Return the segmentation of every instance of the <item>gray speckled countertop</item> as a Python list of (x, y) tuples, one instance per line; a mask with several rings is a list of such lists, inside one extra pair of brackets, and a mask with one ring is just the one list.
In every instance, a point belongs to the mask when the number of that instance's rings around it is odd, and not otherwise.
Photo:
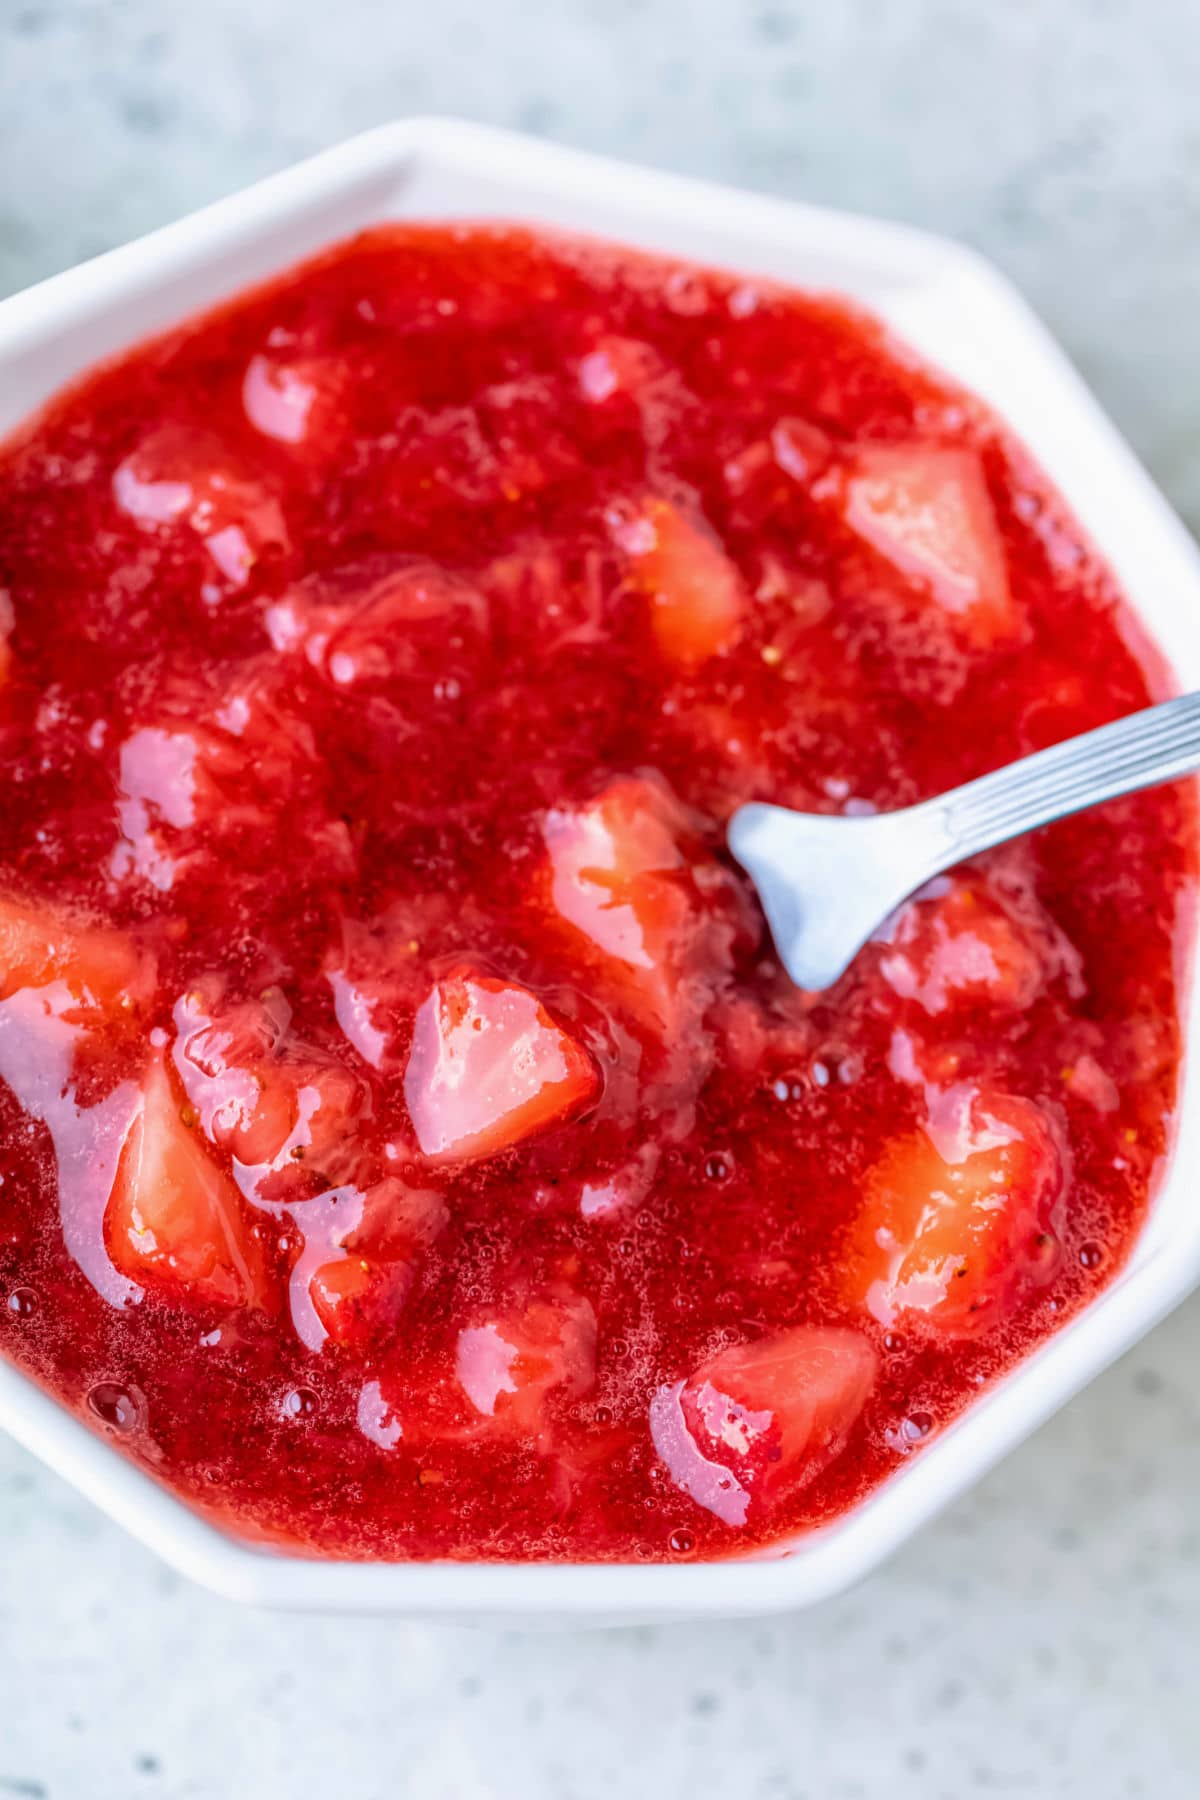
[[(782, 1622), (555, 1636), (347, 1620), (302, 1622), (241, 1612), (180, 1582), (15, 1447), (0, 1439), (0, 1798), (214, 1800), (320, 1794), (364, 1800), (609, 1800), (617, 1793), (727, 1800), (963, 1800), (981, 1794), (1189, 1800), (1200, 1788), (1200, 1712), (1194, 1699), (1200, 1619), (1200, 1305), (1193, 1302), (866, 1585), (814, 1613)], [(1200, 112), (1200, 24), (1193, 0), (825, 0), (406, 0), (204, 0), (0, 0), (0, 292), (23, 285), (347, 134), (405, 111), (455, 111), (658, 164), (924, 223), (974, 241), (1013, 275), (1063, 340), (1184, 516), (1200, 527)]]

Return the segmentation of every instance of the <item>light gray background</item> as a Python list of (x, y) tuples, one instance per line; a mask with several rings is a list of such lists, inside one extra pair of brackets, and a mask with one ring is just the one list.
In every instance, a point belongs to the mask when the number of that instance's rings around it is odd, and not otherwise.
[[(296, 1621), (245, 1614), (180, 1583), (14, 1447), (0, 1440), (0, 1800), (331, 1796), (333, 1800), (602, 1800), (640, 1794), (701, 1800), (957, 1800), (991, 1794), (1188, 1800), (1200, 1790), (1196, 1641), (1200, 1624), (1200, 1304), (1189, 1305), (877, 1577), (819, 1612), (782, 1622), (560, 1637), (382, 1622)], [(916, 221), (969, 238), (1008, 269), (1058, 333), (1185, 517), (1200, 527), (1200, 19), (1195, 0), (599, 0), (123, 0), (0, 0), (0, 293), (26, 284), (363, 127), (409, 111), (451, 111), (733, 182)]]

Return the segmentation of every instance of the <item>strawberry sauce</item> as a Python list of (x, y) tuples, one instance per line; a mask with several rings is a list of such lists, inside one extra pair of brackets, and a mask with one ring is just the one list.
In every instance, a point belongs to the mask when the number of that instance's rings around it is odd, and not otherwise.
[(998, 420), (849, 306), (604, 246), (506, 228), (381, 227), (84, 378), (0, 451), (0, 1350), (163, 1483), (240, 1535), (328, 1556), (682, 1559), (738, 1553), (839, 1515), (929, 1442), (985, 1386), (1096, 1294), (1129, 1253), (1167, 1150), (1180, 1051), (1176, 973), (1194, 861), (1192, 801), (1180, 786), (1125, 799), (973, 862), (914, 898), (828, 994), (798, 992), (778, 969), (752, 889), (723, 849), (729, 813), (751, 797), (832, 813), (899, 807), (1162, 697), (1162, 678), (1108, 573), (1052, 489)]

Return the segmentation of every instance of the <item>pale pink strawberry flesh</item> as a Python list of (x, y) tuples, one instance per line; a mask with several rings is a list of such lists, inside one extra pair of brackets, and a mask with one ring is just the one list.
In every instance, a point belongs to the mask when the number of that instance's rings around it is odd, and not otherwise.
[(530, 992), (465, 970), (440, 982), (417, 1009), (404, 1083), (406, 1101), (420, 1151), (430, 1161), (483, 1158), (510, 1147), (548, 1125), (576, 1114), (595, 1097), (599, 1076), (587, 1054), (550, 1016)]
[(856, 455), (848, 482), (846, 517), (851, 527), (904, 574), (925, 585), (934, 603), (960, 622), (967, 638), (985, 644), (1013, 633), (1016, 623), (1004, 551), (980, 461), (974, 452), (920, 444), (867, 446)]

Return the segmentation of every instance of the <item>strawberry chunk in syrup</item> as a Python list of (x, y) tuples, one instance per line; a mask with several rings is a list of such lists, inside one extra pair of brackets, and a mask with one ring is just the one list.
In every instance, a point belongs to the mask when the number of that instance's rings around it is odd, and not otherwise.
[(972, 1335), (990, 1327), (1010, 1309), (1023, 1291), (1050, 1278), (1059, 1260), (1057, 1210), (1066, 1174), (1064, 1155), (1048, 1115), (1029, 1099), (979, 1088), (965, 1082), (943, 1089), (926, 1088), (929, 1116), (925, 1127), (893, 1141), (865, 1176), (862, 1207), (848, 1237), (841, 1272), (841, 1292), (848, 1303), (863, 1306), (883, 1326), (921, 1322), (949, 1335)]
[(736, 643), (749, 602), (740, 573), (706, 523), (661, 499), (648, 499), (629, 517), (621, 516), (614, 529), (618, 545), (628, 558), (632, 583), (650, 604), (650, 626), (658, 648), (667, 661), (688, 672)]
[(262, 436), (298, 451), (307, 447), (328, 450), (340, 435), (341, 416), (351, 381), (351, 372), (343, 362), (327, 357), (282, 350), (254, 355), (248, 362), (242, 384), (242, 403), (247, 419)]
[(553, 1020), (534, 994), (519, 986), (461, 967), (442, 978), (419, 1006), (403, 1084), (408, 1108), (421, 1153), (430, 1163), (480, 1159), (496, 1154), (551, 1124), (576, 1117), (596, 1100), (599, 1089), (599, 1074), (589, 1053)]
[(417, 1277), (421, 1256), (447, 1221), (443, 1196), (382, 1173), (387, 1158), (370, 1133), (370, 1101), (364, 1082), (335, 1056), (294, 1036), (287, 1004), (278, 992), (262, 1000), (229, 1000), (214, 983), (183, 998), (176, 1007), (175, 1060), (205, 1136), (231, 1158), (239, 1187), (267, 1215), (286, 1213), (301, 1244), (288, 1283), (294, 1328), (308, 1349), (319, 1350), (327, 1339), (361, 1349), (392, 1332)]
[(354, 690), (407, 680), (451, 682), (465, 678), (486, 649), (489, 615), (486, 598), (471, 583), (420, 557), (378, 555), (300, 581), (266, 611), (266, 626), (276, 651), (299, 652), (337, 687)]
[(499, 1433), (528, 1437), (545, 1443), (551, 1399), (567, 1402), (587, 1393), (594, 1384), (597, 1330), (595, 1312), (587, 1299), (558, 1284), (531, 1299), (526, 1306), (501, 1311), (481, 1322), (464, 1327), (458, 1334), (455, 1353), (456, 1380), (477, 1418)]
[(219, 576), (231, 590), (245, 586), (259, 560), (268, 552), (286, 549), (289, 536), (279, 500), (264, 479), (230, 452), (213, 433), (176, 426), (162, 426), (143, 439), (113, 471), (112, 494), (118, 509), (142, 530), (166, 536), (184, 530), (203, 546), (210, 560), (210, 576)]
[(339, 1058), (294, 1036), (287, 1002), (278, 991), (261, 1000), (230, 1000), (219, 982), (209, 982), (183, 996), (174, 1009), (176, 1032), (174, 1063), (209, 1141), (235, 1158), (243, 1185), (268, 1204), (288, 1200), (314, 1186), (334, 1187), (356, 1178), (369, 1154), (361, 1132), (370, 1101), (363, 1081)]
[(1060, 960), (1046, 924), (1016, 917), (982, 881), (955, 878), (937, 884), (938, 891), (910, 902), (897, 918), (879, 968), (892, 991), (934, 1016), (977, 1005), (1016, 1012), (1033, 1002)]
[(248, 663), (222, 688), (177, 680), (145, 720), (134, 725), (119, 747), (116, 770), (118, 839), (109, 866), (118, 881), (142, 882), (165, 894), (189, 874), (212, 868), (215, 845), (234, 847), (243, 864), (264, 853), (274, 822), (280, 793), (307, 812), (306, 869), (309, 880), (321, 874), (336, 880), (353, 874), (354, 854), (345, 822), (332, 815), (322, 789), (322, 774), (314, 738), (277, 671)]
[(655, 388), (677, 383), (657, 352), (649, 344), (624, 336), (605, 334), (581, 357), (578, 368), (579, 389), (586, 400), (593, 405), (601, 405), (618, 395), (638, 401), (652, 395)]
[(61, 909), (24, 903), (11, 895), (0, 897), (0, 1002), (22, 989), (44, 987), (53, 982), (65, 983), (76, 1005), (83, 1011), (118, 1020), (149, 999), (153, 991), (153, 969), (150, 959), (122, 932), (93, 924)]
[(864, 445), (856, 451), (846, 485), (846, 519), (851, 528), (907, 578), (923, 586), (940, 609), (959, 622), (965, 635), (978, 647), (987, 647), (1013, 634), (1017, 623), (1002, 543), (980, 458), (974, 450), (921, 443)]
[(657, 1452), (677, 1487), (729, 1526), (743, 1526), (781, 1496), (810, 1481), (841, 1452), (874, 1384), (877, 1362), (874, 1350), (860, 1333), (837, 1327), (799, 1326), (716, 1353), (685, 1382), (661, 1389), (650, 1404), (650, 1432)]
[(553, 913), (568, 927), (571, 940), (593, 963), (601, 982), (632, 1011), (678, 1043), (730, 968), (734, 941), (745, 926), (732, 880), (703, 854), (687, 814), (662, 783), (628, 776), (615, 782), (589, 803), (551, 808), (543, 817), (542, 830), (549, 857), (549, 898)]
[(324, 970), (332, 995), (336, 1020), (343, 1036), (366, 1065), (390, 1077), (406, 1059), (414, 1015), (429, 991), (429, 958), (451, 953), (454, 928), (470, 915), (470, 907), (452, 906), (445, 894), (400, 897), (366, 919), (342, 919), (339, 943), (328, 950)]
[(177, 1089), (165, 1059), (156, 1055), (145, 1075), (140, 1103), (122, 1152), (105, 1219), (105, 1240), (114, 1265), (133, 1280), (161, 1290), (166, 1296), (222, 1306), (265, 1305), (269, 1289), (262, 1255), (245, 1202), (190, 1119), (185, 1096)]
[[(385, 1177), (364, 1191), (356, 1222), (346, 1233), (331, 1232), (331, 1256), (317, 1263), (308, 1279), (310, 1303), (324, 1332), (339, 1345), (361, 1348), (392, 1334), (418, 1277), (422, 1254), (442, 1230), (449, 1216), (444, 1198), (433, 1189), (414, 1189), (396, 1177)], [(306, 1243), (306, 1261), (315, 1262), (315, 1254)]]

